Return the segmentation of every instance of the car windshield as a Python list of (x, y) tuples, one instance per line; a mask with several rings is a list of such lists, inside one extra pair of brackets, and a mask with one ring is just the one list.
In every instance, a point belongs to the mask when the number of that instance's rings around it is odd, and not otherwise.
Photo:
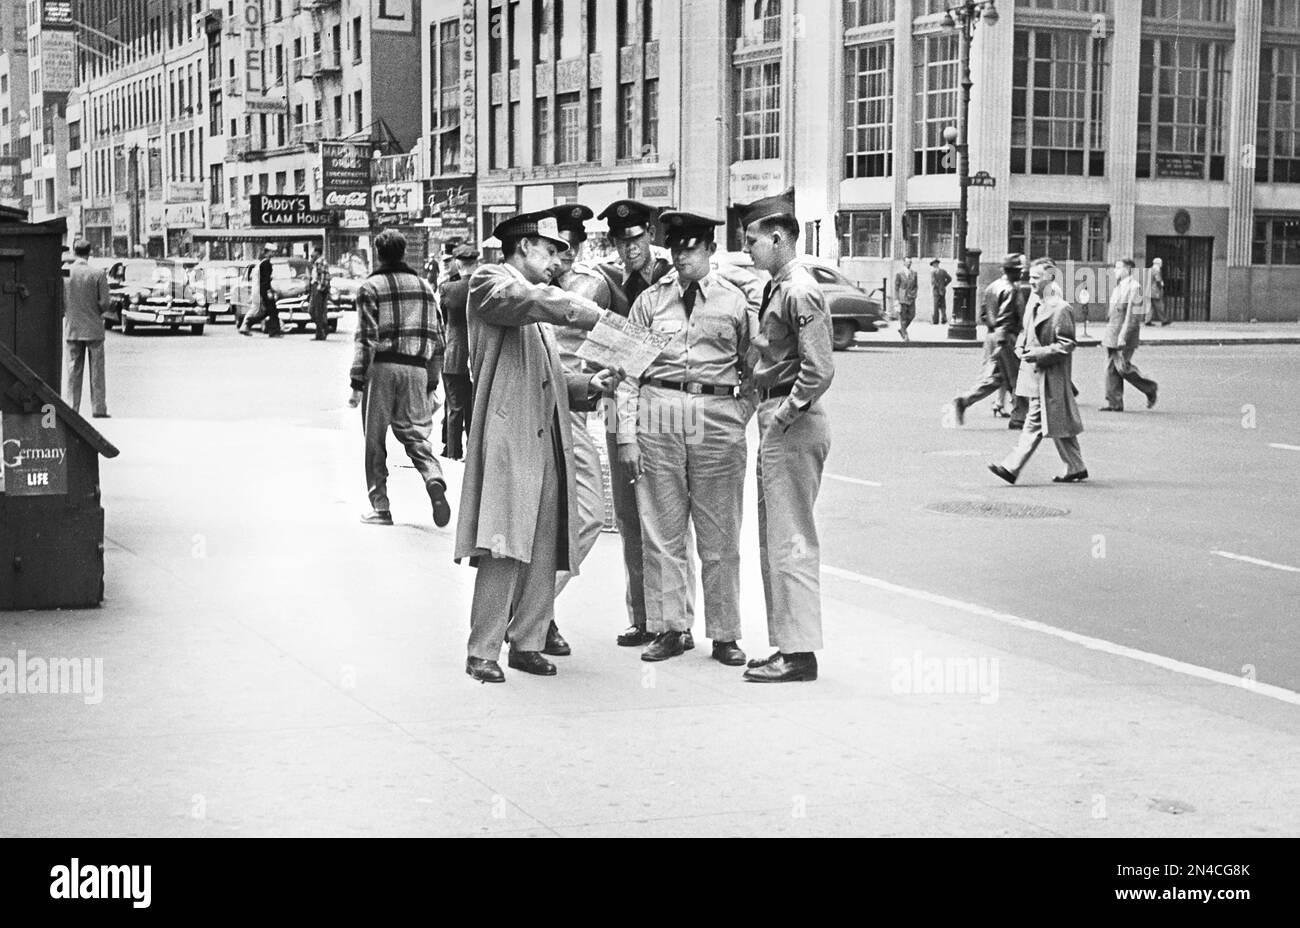
[(166, 282), (170, 274), (169, 269), (166, 265), (151, 261), (147, 262), (125, 262), (122, 266), (123, 270), (121, 279), (128, 285), (151, 285), (157, 282)]

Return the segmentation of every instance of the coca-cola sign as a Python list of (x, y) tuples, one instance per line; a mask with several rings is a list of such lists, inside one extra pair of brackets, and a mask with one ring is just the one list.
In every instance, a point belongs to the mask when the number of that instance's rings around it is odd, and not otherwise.
[(368, 143), (334, 142), (322, 142), (320, 146), (322, 167), (322, 187), (327, 193), (339, 191), (369, 191), (371, 184), (371, 155)]
[(370, 197), (369, 189), (353, 191), (331, 191), (324, 194), (324, 204), (326, 209), (350, 209), (365, 210), (369, 209)]

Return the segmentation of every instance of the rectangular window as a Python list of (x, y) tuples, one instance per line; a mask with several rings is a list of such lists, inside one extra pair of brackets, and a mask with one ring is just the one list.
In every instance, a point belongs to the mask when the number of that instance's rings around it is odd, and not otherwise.
[(1259, 74), (1258, 118), (1256, 142), (1256, 182), (1300, 183), (1300, 70), (1300, 47), (1264, 47), (1261, 51)]
[(618, 129), (616, 157), (622, 159), (634, 157), (633, 146), (633, 138), (635, 111), (635, 85), (630, 83), (619, 85), (618, 114)]
[(904, 231), (907, 243), (909, 257), (940, 258), (955, 258), (955, 214), (951, 211), (929, 210), (925, 211), (910, 211), (904, 214)]
[(352, 41), (353, 63), (361, 63), (363, 54), (362, 49), (362, 21), (360, 16), (355, 16), (352, 22)]
[(210, 184), (209, 195), (209, 202), (214, 205), (221, 202), (224, 185), (224, 166), (218, 163), (210, 165), (209, 170), (209, 180)]
[(600, 88), (592, 88), (588, 93), (588, 131), (587, 160), (594, 163), (599, 163), (602, 159), (602, 92)]
[(287, 178), (287, 172), (282, 171), (275, 174), (275, 192), (278, 194), (283, 194), (286, 192)]
[[(650, 42), (657, 41), (659, 37), (659, 20), (656, 9), (658, 0), (642, 0), (641, 13), (641, 38), (643, 42)], [(777, 5), (779, 8), (779, 0), (777, 0)]]
[(1053, 211), (1012, 209), (1010, 215), (1008, 251), (1035, 256), (1048, 256), (1056, 260), (1103, 262), (1105, 258), (1107, 216), (1104, 211)]
[(780, 158), (780, 61), (741, 66), (737, 69), (736, 92), (737, 135), (735, 149), (739, 161)]
[(489, 164), (490, 169), (498, 169), (504, 166), (501, 160), (499, 146), (503, 130), (502, 121), (504, 108), (500, 105), (489, 106), (489, 130), (488, 134)]
[(557, 24), (553, 21), (551, 14), (553, 10), (558, 17), (559, 11), (556, 7), (562, 0), (533, 0), (533, 55), (536, 63), (552, 62), (556, 43), (555, 29)]
[(1136, 177), (1175, 177), (1220, 180), (1224, 178), (1224, 130), (1230, 51), (1225, 43), (1194, 39), (1144, 39), (1141, 43)]
[(459, 61), (459, 44), (460, 20), (453, 19), (445, 21), (439, 25), (439, 115), (438, 124), (445, 130), (459, 125), (461, 89)]
[(353, 108), (355, 116), (355, 132), (360, 133), (366, 129), (367, 125), (364, 120), (362, 90), (358, 89), (353, 93)]
[(1300, 216), (1264, 216), (1256, 215), (1254, 223), (1251, 263), (1257, 265), (1300, 265)]
[(892, 42), (850, 47), (845, 50), (846, 73), (845, 78), (846, 107), (845, 126), (845, 177), (883, 177), (892, 175), (893, 119), (893, 101)]
[(657, 156), (658, 148), (659, 108), (658, 85), (658, 79), (646, 79), (643, 84), (643, 107), (642, 111), (643, 129), (642, 135), (643, 145), (643, 156), (652, 157)]
[(840, 231), (840, 255), (844, 258), (886, 258), (891, 256), (892, 213), (888, 210), (862, 211), (842, 211), (837, 217), (837, 227)]
[(894, 7), (894, 0), (843, 0), (843, 18), (845, 30), (861, 26), (887, 22), (892, 22), (895, 14)]
[(307, 192), (306, 185), (306, 169), (295, 169), (294, 174), (294, 192), (299, 194)]
[[(81, 149), (81, 123), (78, 121), (68, 123), (68, 134), (69, 140), (68, 145), (69, 151), (76, 151)], [(5, 121), (7, 124), (8, 118), (8, 112), (6, 107), (5, 114)]]
[(551, 135), (550, 104), (549, 98), (537, 98), (534, 104), (534, 144), (533, 159), (535, 164), (546, 165), (554, 163), (553, 153), (554, 149)]
[(1143, 17), (1180, 21), (1191, 23), (1204, 22), (1227, 22), (1232, 20), (1232, 0), (1143, 0), (1142, 9)]
[(509, 167), (517, 167), (519, 163), (516, 139), (520, 124), (520, 102), (511, 102), (508, 108), (508, 124), (506, 133), (507, 145), (507, 159)]
[(557, 149), (556, 162), (561, 163), (575, 163), (582, 160), (581, 130), (581, 103), (579, 94), (575, 92), (556, 96), (557, 120)]
[(1291, 0), (1263, 0), (1262, 19), (1264, 26), (1271, 27), (1289, 28), (1293, 30), (1300, 29), (1300, 5)]
[(598, 6), (597, 0), (585, 0), (586, 4), (586, 53), (590, 54), (596, 51), (598, 39), (598, 16), (597, 12)]
[(1087, 32), (1058, 29), (1017, 29), (1014, 37), (1011, 142), (1011, 171), (1017, 173), (1103, 176), (1105, 167), (1104, 102), (1107, 72), (1105, 39)]
[(519, 4), (518, 0), (511, 0), (507, 7), (507, 19), (510, 45), (509, 50), (509, 68), (513, 70), (520, 67), (524, 38), (522, 30), (518, 28), (518, 12)]
[(957, 165), (952, 163), (945, 167), (943, 163), (948, 152), (943, 133), (946, 128), (957, 124), (958, 111), (958, 39), (955, 34), (945, 33), (916, 39), (914, 49), (914, 74), (913, 175), (955, 173)]
[(632, 41), (631, 34), (631, 0), (616, 0), (616, 41), (619, 48), (630, 45)]
[(554, 16), (556, 29), (556, 39), (557, 55), (560, 60), (578, 57), (582, 54), (581, 46), (583, 38), (581, 19), (582, 7), (581, 0), (554, 0), (555, 6)]

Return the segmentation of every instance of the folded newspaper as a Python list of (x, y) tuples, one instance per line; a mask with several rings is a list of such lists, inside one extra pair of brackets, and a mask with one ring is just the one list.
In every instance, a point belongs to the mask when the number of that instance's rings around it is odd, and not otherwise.
[(637, 380), (671, 341), (671, 334), (657, 333), (614, 313), (605, 313), (594, 329), (588, 333), (577, 353), (578, 357), (599, 367), (621, 368), (629, 379)]

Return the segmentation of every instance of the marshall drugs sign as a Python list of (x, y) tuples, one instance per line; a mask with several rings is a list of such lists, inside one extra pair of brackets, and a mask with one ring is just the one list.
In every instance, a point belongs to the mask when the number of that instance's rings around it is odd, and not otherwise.
[(46, 417), (38, 414), (4, 414), (0, 419), (0, 493), (14, 496), (67, 495), (67, 466), (68, 444), (63, 427), (54, 421), (51, 427), (45, 427)]

